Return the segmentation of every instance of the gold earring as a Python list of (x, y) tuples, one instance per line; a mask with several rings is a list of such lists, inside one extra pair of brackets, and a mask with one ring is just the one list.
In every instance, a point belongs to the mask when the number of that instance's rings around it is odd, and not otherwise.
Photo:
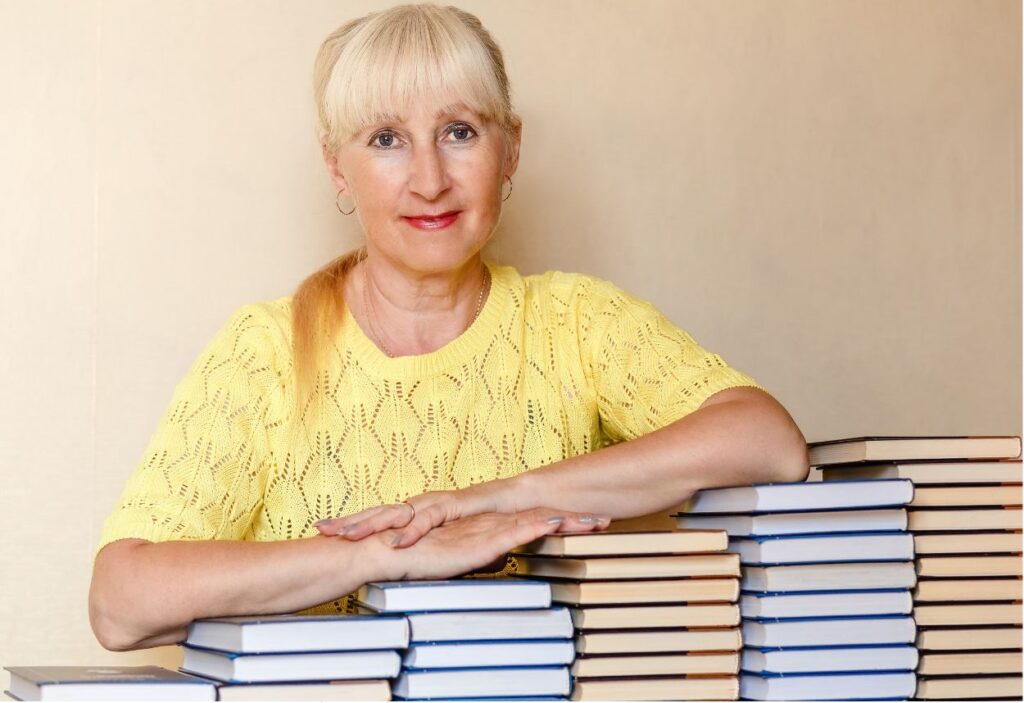
[(350, 215), (354, 212), (356, 208), (354, 202), (352, 209), (346, 212), (342, 209), (339, 201), (341, 196), (343, 195), (343, 191), (339, 190), (336, 199), (336, 207), (341, 214), (346, 215)]
[(507, 194), (502, 198), (502, 202), (507, 201), (510, 196), (512, 193), (512, 181), (510, 177), (506, 176), (506, 178), (510, 186)]

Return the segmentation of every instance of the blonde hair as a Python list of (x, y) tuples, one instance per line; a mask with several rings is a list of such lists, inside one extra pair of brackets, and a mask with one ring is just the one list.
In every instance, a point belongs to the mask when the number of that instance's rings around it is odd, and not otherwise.
[[(509, 84), (501, 50), (476, 16), (456, 7), (419, 4), (398, 6), (344, 23), (324, 40), (315, 59), (313, 83), (317, 114), (317, 138), (324, 149), (335, 154), (346, 141), (370, 124), (397, 117), (419, 100), (443, 106), (458, 100), (470, 110), (500, 125), (508, 139), (520, 122), (511, 105)], [(313, 390), (327, 346), (334, 338), (343, 312), (342, 288), (346, 275), (366, 256), (364, 247), (338, 257), (305, 279), (294, 294), (292, 327), (296, 391), (300, 406)]]

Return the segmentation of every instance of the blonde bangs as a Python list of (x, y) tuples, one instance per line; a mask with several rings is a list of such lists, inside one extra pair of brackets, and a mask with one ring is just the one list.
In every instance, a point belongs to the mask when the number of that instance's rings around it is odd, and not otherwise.
[(508, 131), (513, 121), (507, 79), (499, 50), (476, 18), (456, 8), (427, 5), (400, 6), (363, 18), (340, 29), (336, 34), (345, 34), (329, 72), (319, 84), (320, 141), (334, 152), (347, 140), (370, 125), (403, 117), (412, 105), (427, 104), (441, 109), (458, 103), (484, 118), (492, 120)]

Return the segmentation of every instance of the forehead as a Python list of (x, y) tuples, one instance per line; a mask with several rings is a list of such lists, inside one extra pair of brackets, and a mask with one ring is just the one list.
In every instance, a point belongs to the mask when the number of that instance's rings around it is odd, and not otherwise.
[(453, 100), (440, 102), (432, 100), (426, 100), (412, 101), (404, 107), (385, 110), (375, 114), (369, 115), (363, 130), (383, 123), (398, 124), (407, 124), (443, 121), (458, 117), (474, 117), (481, 120), (487, 119), (472, 109), (463, 100), (451, 99)]

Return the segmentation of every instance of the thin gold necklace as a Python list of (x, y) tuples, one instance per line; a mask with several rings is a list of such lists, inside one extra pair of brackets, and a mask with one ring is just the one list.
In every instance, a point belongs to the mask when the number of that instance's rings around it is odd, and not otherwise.
[[(371, 333), (377, 346), (390, 358), (394, 358), (394, 354), (389, 349), (378, 330), (380, 326), (376, 314), (369, 292), (369, 283), (367, 271), (364, 263), (363, 273), (364, 283), (364, 305), (368, 312), (368, 320)], [(480, 315), (491, 284), (491, 277), (489, 269), (484, 266), (484, 281), (481, 286), (474, 315), (462, 331), (466, 331)]]

